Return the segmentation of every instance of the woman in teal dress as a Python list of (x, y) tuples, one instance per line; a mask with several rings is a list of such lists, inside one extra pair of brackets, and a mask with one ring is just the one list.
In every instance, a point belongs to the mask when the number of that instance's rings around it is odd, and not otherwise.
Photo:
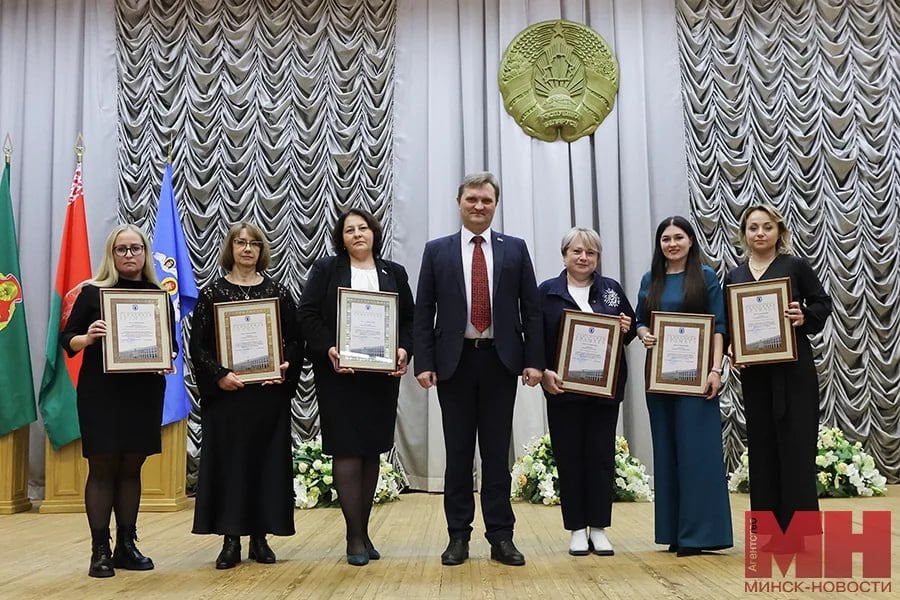
[(727, 329), (722, 289), (713, 269), (702, 265), (694, 229), (686, 219), (676, 216), (665, 219), (657, 228), (651, 270), (642, 277), (636, 311), (638, 335), (646, 348), (652, 348), (656, 341), (649, 328), (651, 312), (656, 311), (712, 314), (715, 318), (713, 342), (713, 363), (704, 397), (646, 393), (653, 445), (655, 492), (655, 543), (669, 544), (669, 551), (677, 552), (679, 557), (696, 555), (705, 550), (725, 549), (733, 545), (730, 508), (722, 449), (721, 422), (718, 394), (721, 383), (724, 340)]

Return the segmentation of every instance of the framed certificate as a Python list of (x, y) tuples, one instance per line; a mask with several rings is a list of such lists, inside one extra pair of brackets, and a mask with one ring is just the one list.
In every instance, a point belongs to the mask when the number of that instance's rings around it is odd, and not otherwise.
[(557, 357), (556, 371), (563, 381), (565, 391), (611, 398), (615, 396), (622, 341), (622, 336), (618, 317), (615, 316), (570, 310), (564, 310), (561, 321)]
[(650, 331), (657, 339), (656, 345), (650, 350), (647, 360), (648, 375), (647, 380), (647, 390), (651, 392), (698, 396), (704, 395), (707, 385), (707, 379), (712, 363), (712, 340), (714, 333), (714, 315), (660, 312), (653, 311), (651, 315)]
[(283, 361), (282, 354), (280, 315), (280, 304), (277, 298), (214, 303), (217, 348), (219, 363), (230, 369), (245, 383), (252, 383), (282, 379), (280, 366)]
[(102, 339), (103, 371), (109, 373), (169, 371), (173, 366), (173, 341), (171, 337), (169, 295), (165, 290), (100, 288), (101, 318), (107, 323), (107, 335)]
[(790, 321), (784, 314), (791, 300), (791, 285), (790, 278), (778, 278), (738, 284), (727, 285), (727, 297), (732, 349), (736, 365), (743, 365), (797, 361), (796, 335)]
[(337, 337), (336, 346), (339, 356), (339, 367), (365, 371), (390, 372), (397, 370), (396, 360), (398, 345), (398, 294), (393, 292), (367, 291), (341, 287), (338, 291), (337, 324)]

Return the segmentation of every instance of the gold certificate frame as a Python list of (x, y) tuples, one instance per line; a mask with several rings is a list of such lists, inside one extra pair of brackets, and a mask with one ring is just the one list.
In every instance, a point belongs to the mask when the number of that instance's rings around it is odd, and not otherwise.
[(256, 383), (265, 381), (280, 380), (282, 376), (280, 366), (283, 361), (282, 340), (280, 318), (280, 301), (276, 298), (214, 303), (218, 359), (221, 365), (232, 370), (243, 383)]
[(615, 396), (623, 340), (618, 317), (602, 314), (569, 310), (563, 310), (558, 346), (556, 370), (563, 381), (563, 387), (566, 392), (572, 392), (608, 398)]
[(646, 380), (648, 391), (656, 393), (701, 396), (705, 394), (709, 371), (712, 365), (712, 340), (714, 332), (714, 316), (701, 314), (660, 312), (653, 311), (651, 315), (650, 330), (657, 340), (655, 346), (651, 348), (647, 359), (648, 375)]
[(794, 329), (785, 313), (791, 300), (791, 278), (778, 278), (745, 283), (727, 285), (727, 297), (732, 350), (736, 365), (744, 366), (758, 364), (797, 361), (797, 343)]
[(336, 346), (339, 356), (339, 367), (363, 371), (384, 372), (394, 372), (397, 368), (398, 332), (398, 310), (399, 294), (392, 292), (370, 291), (339, 287), (337, 299), (337, 337)]
[(172, 353), (173, 347), (170, 324), (170, 305), (168, 293), (163, 290), (140, 290), (109, 288), (100, 288), (101, 319), (107, 323), (107, 334), (101, 341), (104, 373), (154, 372), (172, 369), (173, 365)]

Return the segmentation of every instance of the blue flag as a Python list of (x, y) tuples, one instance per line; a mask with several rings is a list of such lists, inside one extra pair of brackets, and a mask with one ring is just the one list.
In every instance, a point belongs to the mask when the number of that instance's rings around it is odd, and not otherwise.
[(157, 276), (163, 288), (169, 293), (175, 313), (176, 327), (176, 339), (179, 345), (179, 351), (175, 362), (175, 373), (167, 376), (162, 423), (164, 425), (183, 419), (190, 413), (191, 405), (184, 381), (184, 349), (181, 318), (193, 310), (198, 298), (198, 291), (184, 237), (183, 229), (176, 206), (172, 182), (172, 165), (167, 163), (163, 176), (153, 241), (153, 260)]

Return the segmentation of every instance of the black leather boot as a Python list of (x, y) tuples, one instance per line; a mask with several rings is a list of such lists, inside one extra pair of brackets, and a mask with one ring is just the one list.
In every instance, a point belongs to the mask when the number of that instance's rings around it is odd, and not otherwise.
[(252, 535), (250, 537), (248, 559), (256, 560), (256, 562), (264, 564), (272, 564), (276, 562), (276, 556), (267, 543), (265, 535), (260, 535), (256, 536)]
[(113, 577), (115, 573), (110, 545), (110, 535), (109, 528), (92, 529), (92, 549), (91, 560), (89, 570), (89, 576), (100, 578)]
[(154, 569), (154, 565), (151, 559), (143, 555), (135, 545), (137, 538), (135, 525), (117, 527), (117, 536), (115, 548), (113, 555), (113, 560), (115, 568), (122, 568), (128, 570), (136, 570), (141, 571)]
[(232, 568), (241, 562), (241, 551), (240, 536), (225, 535), (224, 540), (223, 547), (216, 561), (215, 565), (216, 569), (222, 570)]

